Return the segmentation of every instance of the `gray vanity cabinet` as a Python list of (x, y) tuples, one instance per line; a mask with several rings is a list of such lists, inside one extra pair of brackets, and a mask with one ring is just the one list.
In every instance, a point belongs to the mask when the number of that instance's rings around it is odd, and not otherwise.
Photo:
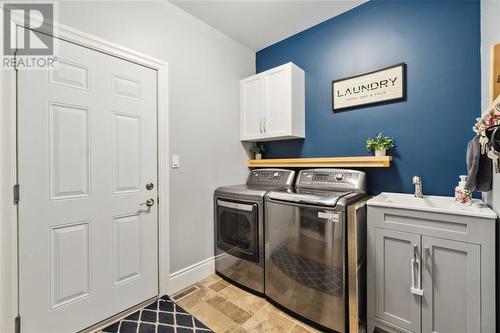
[(377, 201), (377, 197), (368, 201), (367, 266), (367, 311), (368, 333), (373, 333), (376, 327), (390, 333), (495, 333), (495, 214), (479, 201), (476, 201), (477, 208), (455, 208), (453, 201), (440, 211), (431, 207), (428, 212), (421, 207), (414, 209), (387, 206), (388, 199)]

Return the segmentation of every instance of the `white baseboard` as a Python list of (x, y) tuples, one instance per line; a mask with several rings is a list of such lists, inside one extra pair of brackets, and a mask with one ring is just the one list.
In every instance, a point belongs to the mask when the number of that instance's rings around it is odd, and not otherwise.
[(168, 294), (170, 295), (179, 291), (215, 273), (215, 262), (214, 257), (210, 257), (197, 263), (170, 274), (169, 279), (167, 286)]

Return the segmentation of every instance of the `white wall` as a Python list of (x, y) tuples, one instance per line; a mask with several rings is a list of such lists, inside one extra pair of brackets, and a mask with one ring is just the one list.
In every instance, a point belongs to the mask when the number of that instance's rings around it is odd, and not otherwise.
[(244, 182), (248, 172), (246, 165), (247, 154), (239, 141), (239, 85), (238, 80), (255, 73), (255, 53), (166, 1), (113, 1), (109, 2), (70, 1), (59, 4), (59, 21), (63, 24), (169, 62), (170, 154), (179, 154), (181, 159), (181, 169), (170, 169), (170, 273), (175, 272), (213, 256), (213, 191), (217, 186)]
[[(491, 53), (491, 46), (500, 42), (500, 1), (496, 0), (483, 0), (481, 3), (481, 58), (482, 92), (482, 109), (484, 110), (489, 104), (491, 99), (490, 94), (490, 88), (491, 72), (490, 67)], [(493, 190), (485, 195), (486, 202), (500, 215), (500, 175), (494, 174), (493, 181)]]

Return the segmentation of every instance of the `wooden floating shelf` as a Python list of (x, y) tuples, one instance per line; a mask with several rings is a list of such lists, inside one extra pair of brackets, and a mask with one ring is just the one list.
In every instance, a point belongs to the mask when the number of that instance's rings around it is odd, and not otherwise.
[(247, 164), (249, 168), (272, 167), (306, 168), (335, 167), (389, 167), (392, 160), (392, 156), (357, 156), (353, 157), (338, 157), (316, 158), (296, 158), (274, 159), (248, 160)]

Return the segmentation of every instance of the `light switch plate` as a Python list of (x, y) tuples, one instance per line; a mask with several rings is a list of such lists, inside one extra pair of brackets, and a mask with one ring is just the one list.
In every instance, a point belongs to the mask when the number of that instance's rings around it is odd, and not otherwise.
[(178, 155), (172, 155), (172, 168), (179, 168), (180, 166), (180, 156)]

